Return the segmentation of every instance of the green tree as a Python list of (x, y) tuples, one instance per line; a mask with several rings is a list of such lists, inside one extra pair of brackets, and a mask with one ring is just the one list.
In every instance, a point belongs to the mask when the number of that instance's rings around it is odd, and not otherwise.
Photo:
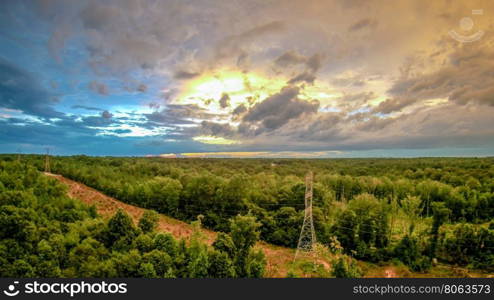
[(175, 257), (178, 253), (179, 251), (177, 241), (175, 240), (171, 234), (167, 234), (159, 233), (153, 238), (154, 247), (158, 250), (162, 251), (166, 253), (172, 257)]
[(260, 253), (251, 254), (252, 249), (259, 237), (258, 227), (259, 228), (261, 224), (256, 221), (255, 217), (249, 215), (245, 216), (238, 215), (231, 220), (230, 227), (231, 228), (230, 235), (235, 246), (235, 253), (234, 262), (236, 274), (241, 277), (247, 277), (257, 272), (257, 270), (262, 271), (259, 266), (250, 266), (255, 264), (264, 265)]
[(373, 196), (369, 194), (362, 194), (349, 201), (347, 209), (341, 214), (334, 226), (334, 230), (337, 237), (346, 252), (350, 253), (355, 250), (357, 258), (368, 259), (374, 261), (384, 260), (385, 250), (389, 242), (389, 205), (379, 201)]
[(420, 217), (421, 207), (420, 209), (421, 202), (420, 198), (415, 196), (407, 196), (406, 198), (401, 201), (403, 211), (408, 219), (409, 219), (410, 226), (408, 232), (410, 236), (413, 232), (418, 221)]
[(109, 220), (106, 227), (102, 233), (104, 242), (107, 247), (112, 248), (112, 247), (118, 250), (129, 249), (130, 246), (137, 233), (136, 229), (130, 216), (121, 209), (119, 209)]
[(418, 243), (417, 239), (408, 235), (406, 235), (399, 243), (394, 249), (394, 256), (402, 261), (406, 265), (410, 267), (414, 271), (423, 272), (430, 268), (431, 266), (430, 260), (426, 257), (424, 257)]
[(432, 235), (430, 247), (429, 252), (429, 256), (432, 260), (436, 255), (437, 246), (439, 238), (439, 230), (441, 226), (448, 218), (451, 212), (447, 207), (446, 209), (445, 203), (441, 202), (437, 202), (432, 204), (433, 216), (433, 222), (431, 230), (431, 235)]
[(213, 248), (226, 254), (231, 258), (235, 257), (236, 250), (235, 245), (230, 235), (221, 232), (217, 234), (216, 240), (212, 243)]
[(157, 276), (160, 277), (165, 277), (166, 273), (170, 270), (173, 270), (173, 261), (171, 257), (166, 252), (155, 249), (150, 252), (146, 253), (142, 256), (144, 262), (152, 264)]
[(138, 225), (138, 226), (144, 233), (148, 233), (153, 231), (156, 229), (158, 221), (159, 221), (159, 215), (154, 211), (150, 210), (146, 210), (143, 214), (139, 220)]
[(179, 204), (179, 200), (182, 189), (182, 184), (178, 180), (165, 177), (156, 177), (146, 183), (149, 190), (148, 199), (145, 205), (147, 208), (154, 209), (160, 212), (176, 215)]
[(356, 263), (352, 258), (345, 256), (343, 256), (333, 262), (332, 267), (332, 275), (337, 278), (354, 278), (361, 277), (362, 273), (360, 269), (358, 267)]
[(215, 278), (231, 278), (236, 277), (235, 270), (233, 263), (230, 256), (226, 252), (217, 250), (209, 251), (208, 256), (209, 265), (208, 270), (208, 276)]

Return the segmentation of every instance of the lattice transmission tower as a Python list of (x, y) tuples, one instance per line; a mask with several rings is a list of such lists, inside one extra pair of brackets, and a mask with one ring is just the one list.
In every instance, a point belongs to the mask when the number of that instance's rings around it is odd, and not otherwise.
[(312, 253), (316, 239), (314, 227), (313, 222), (312, 205), (313, 195), (313, 174), (311, 170), (305, 178), (306, 187), (304, 201), (305, 199), (305, 210), (304, 219), (299, 239), (297, 248), (294, 259), (295, 260), (299, 255)]
[(50, 173), (51, 171), (50, 167), (49, 152), (49, 148), (46, 148), (45, 165), (45, 172)]

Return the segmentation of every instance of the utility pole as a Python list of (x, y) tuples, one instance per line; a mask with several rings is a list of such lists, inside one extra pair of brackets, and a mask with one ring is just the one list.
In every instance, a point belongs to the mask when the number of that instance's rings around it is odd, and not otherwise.
[(50, 168), (49, 153), (49, 148), (46, 148), (45, 165), (45, 172), (49, 173), (51, 172)]
[(19, 163), (21, 159), (21, 155), (22, 151), (21, 148), (18, 148), (17, 151), (17, 160)]
[(313, 191), (313, 174), (311, 170), (305, 177), (306, 184), (305, 197), (304, 196), (305, 204), (305, 210), (304, 219), (298, 243), (297, 249), (295, 255), (294, 260), (301, 254), (307, 254), (313, 252), (313, 247), (316, 241), (315, 230), (314, 230), (312, 209)]

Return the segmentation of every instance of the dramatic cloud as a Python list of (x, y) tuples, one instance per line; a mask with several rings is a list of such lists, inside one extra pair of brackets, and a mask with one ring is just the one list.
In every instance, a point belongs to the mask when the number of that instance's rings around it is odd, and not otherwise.
[(284, 88), (278, 93), (273, 95), (256, 105), (244, 116), (243, 121), (251, 124), (255, 124), (257, 128), (257, 131), (277, 129), (293, 119), (307, 113), (308, 114), (315, 113), (319, 106), (319, 102), (315, 100), (309, 102), (298, 99), (299, 91), (298, 87), (289, 86)]
[(294, 84), (300, 82), (305, 82), (311, 84), (313, 84), (316, 78), (317, 77), (313, 74), (306, 72), (304, 72), (292, 78), (287, 82), (290, 84)]
[[(494, 25), (492, 1), (407, 0), (390, 3), (358, 0), (270, 0), (233, 1), (163, 0), (52, 1), (36, 0), (29, 6), (23, 1), (8, 1), (2, 4), (0, 39), (0, 141), (4, 153), (23, 147), (35, 152), (48, 145), (62, 153), (137, 155), (170, 153), (195, 154), (215, 152), (222, 155), (283, 156), (332, 156), (337, 151), (349, 156), (394, 155), (416, 149), (418, 155), (492, 155), (494, 150)], [(469, 31), (458, 22), (464, 17), (471, 17), (474, 25)], [(478, 40), (465, 43), (459, 37), (475, 36), (479, 32), (483, 33)], [(483, 9), (483, 15), (472, 14), (472, 9)]]
[(183, 70), (176, 70), (173, 77), (176, 79), (190, 79), (196, 77), (200, 75), (198, 72), (195, 72)]
[(429, 73), (415, 75), (410, 78), (406, 77), (397, 81), (388, 92), (392, 95), (418, 100), (424, 100), (438, 98), (447, 98), (451, 101), (461, 104), (472, 103), (470, 102), (494, 106), (494, 96), (493, 92), (494, 80), (494, 47), (490, 40), (486, 39), (486, 43), (481, 43), (474, 45), (460, 47), (449, 54), (443, 66), (437, 70)]
[(35, 76), (0, 58), (0, 107), (19, 110), (27, 114), (44, 118), (59, 118), (64, 116), (64, 114), (56, 111), (53, 107), (57, 102), (57, 98), (53, 95), (49, 94), (45, 89), (40, 86), (39, 81)]
[(106, 111), (103, 111), (101, 116), (105, 119), (111, 119), (113, 115), (114, 114), (112, 114), (109, 112), (105, 110)]
[(223, 94), (220, 99), (219, 102), (221, 108), (226, 108), (230, 106), (230, 98), (228, 94), (227, 93), (223, 93)]
[(292, 50), (293, 51), (288, 51), (284, 53), (275, 60), (275, 64), (282, 67), (288, 67), (292, 65), (302, 64), (307, 62), (307, 58), (305, 56), (301, 55), (296, 52)]
[(379, 113), (388, 114), (392, 112), (399, 111), (405, 107), (415, 102), (415, 99), (411, 98), (407, 98), (409, 99), (388, 99), (382, 102), (376, 107), (375, 106), (374, 111)]
[(201, 134), (205, 135), (216, 136), (231, 136), (233, 133), (233, 128), (227, 124), (221, 124), (205, 121), (204, 120), (201, 124)]
[(232, 114), (233, 113), (235, 115), (239, 115), (244, 113), (248, 110), (244, 104), (242, 104), (238, 106), (233, 110)]

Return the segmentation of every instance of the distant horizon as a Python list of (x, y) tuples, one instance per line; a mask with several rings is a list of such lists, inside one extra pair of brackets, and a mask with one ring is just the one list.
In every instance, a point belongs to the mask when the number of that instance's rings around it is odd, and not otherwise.
[[(128, 158), (151, 158), (174, 159), (200, 159), (204, 158), (221, 159), (404, 159), (437, 158), (494, 158), (494, 154), (478, 155), (455, 155), (443, 156), (439, 155), (431, 156), (416, 156), (412, 155), (406, 156), (401, 156), (397, 155), (391, 156), (374, 156), (354, 155), (326, 156), (284, 156), (282, 155), (278, 156), (274, 154), (263, 156), (257, 156), (241, 155), (235, 156), (235, 152), (228, 155), (224, 154), (218, 154), (214, 151), (209, 153), (187, 153), (187, 155), (177, 154), (155, 155), (112, 155), (106, 154), (96, 155), (92, 155), (80, 153), (76, 154), (62, 154), (50, 153), (49, 155), (53, 157), (87, 156), (90, 157), (105, 157)], [(9, 153), (0, 153), (0, 155), (46, 155), (46, 152), (18, 153)]]

